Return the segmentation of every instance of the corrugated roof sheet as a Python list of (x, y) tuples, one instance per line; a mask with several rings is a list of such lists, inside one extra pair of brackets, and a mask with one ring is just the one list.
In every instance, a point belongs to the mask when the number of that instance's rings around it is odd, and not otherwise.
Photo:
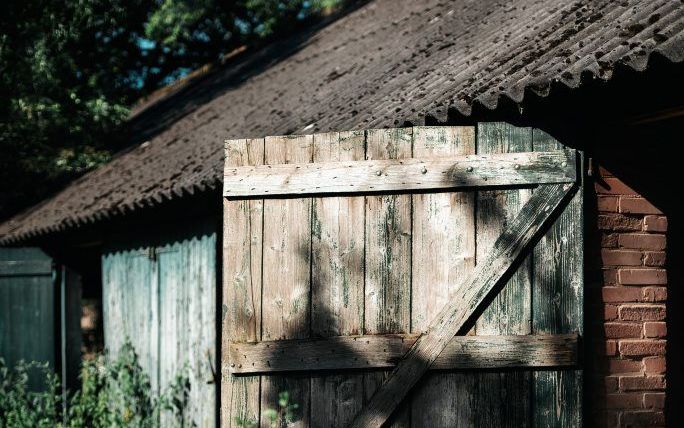
[(563, 0), (535, 0), (503, 1), (481, 0), (447, 1), (374, 0), (322, 29), (298, 35), (239, 58), (183, 88), (139, 114), (128, 126), (133, 142), (142, 143), (80, 179), (41, 204), (0, 226), (0, 242), (11, 242), (124, 214), (187, 194), (220, 187), (223, 140), (233, 138), (368, 127), (382, 127), (421, 122), (428, 116), (443, 120), (451, 108), (468, 116), (475, 101), (493, 110), (502, 96), (520, 102), (527, 90), (545, 96), (554, 81), (576, 88), (583, 72), (609, 80), (618, 62), (642, 71), (654, 51), (676, 63), (684, 58), (684, 4), (679, 0), (601, 0), (570, 2)]

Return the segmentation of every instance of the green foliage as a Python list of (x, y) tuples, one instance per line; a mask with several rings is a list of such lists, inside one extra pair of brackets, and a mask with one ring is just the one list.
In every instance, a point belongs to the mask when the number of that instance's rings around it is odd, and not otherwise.
[[(59, 415), (59, 408), (61, 401), (59, 382), (57, 377), (46, 364), (34, 363), (20, 363), (14, 370), (6, 367), (4, 360), (0, 357), (0, 428), (30, 427), (45, 428), (51, 428), (60, 422)], [(28, 388), (30, 372), (37, 372), (44, 375), (45, 387), (42, 392), (33, 392)]]
[(4, 0), (0, 20), (0, 220), (41, 198), (67, 181), (108, 160), (113, 151), (125, 144), (126, 134), (120, 130), (134, 101), (205, 63), (216, 60), (240, 46), (289, 31), (292, 27), (337, 5), (344, 0), (80, 0), (46, 1)]
[[(289, 391), (284, 391), (279, 393), (278, 398), (278, 409), (268, 408), (263, 411), (264, 420), (268, 422), (269, 426), (273, 428), (287, 427), (292, 423), (296, 421), (296, 412), (299, 407), (298, 403), (290, 403)], [(258, 426), (258, 421), (250, 418), (244, 418), (239, 416), (235, 418), (237, 426), (244, 428), (254, 428)]]
[[(66, 408), (62, 409), (63, 401), (58, 378), (47, 365), (35, 363), (19, 363), (15, 368), (8, 368), (0, 357), (0, 428), (58, 427), (63, 428), (111, 428), (128, 427), (151, 428), (160, 427), (163, 419), (164, 426), (193, 427), (187, 412), (190, 384), (184, 368), (175, 378), (171, 385), (157, 397), (152, 390), (149, 379), (142, 369), (132, 346), (126, 342), (115, 359), (109, 361), (103, 356), (85, 362), (82, 369), (80, 389), (69, 395), (66, 400)], [(46, 386), (41, 391), (32, 391), (29, 386), (29, 373), (36, 369)]]

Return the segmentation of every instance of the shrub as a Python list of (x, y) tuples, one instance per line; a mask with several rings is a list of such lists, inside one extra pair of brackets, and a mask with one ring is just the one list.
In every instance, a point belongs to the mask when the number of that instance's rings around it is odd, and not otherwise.
[[(112, 428), (127, 427), (154, 428), (162, 426), (192, 427), (187, 408), (190, 386), (185, 367), (167, 388), (158, 395), (152, 390), (149, 377), (141, 367), (133, 347), (127, 341), (115, 358), (110, 360), (103, 356), (84, 362), (80, 377), (80, 388), (63, 398), (58, 378), (47, 364), (19, 362), (14, 368), (8, 368), (0, 357), (0, 428), (58, 427), (63, 428)], [(39, 391), (31, 391), (28, 378), (37, 372), (44, 386)]]

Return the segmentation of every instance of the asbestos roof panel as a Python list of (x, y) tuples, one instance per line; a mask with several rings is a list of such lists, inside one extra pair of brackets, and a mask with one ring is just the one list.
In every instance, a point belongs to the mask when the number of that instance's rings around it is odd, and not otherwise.
[(327, 26), (299, 34), (238, 57), (198, 77), (136, 115), (127, 125), (133, 147), (107, 164), (83, 176), (46, 201), (0, 225), (0, 242), (8, 243), (125, 214), (200, 191), (221, 188), (222, 150), (224, 139), (323, 131), (398, 126), (408, 122), (419, 124), (428, 116), (444, 120), (450, 108), (469, 116), (474, 101), (494, 110), (503, 96), (520, 103), (528, 90), (545, 97), (554, 81), (575, 88), (584, 72), (608, 80), (619, 63), (644, 71), (651, 54), (656, 51), (673, 62), (681, 62), (684, 58), (684, 4), (679, 0), (595, 0), (570, 3), (565, 0), (520, 0), (515, 2), (484, 0), (445, 1), (375, 0), (359, 8)]

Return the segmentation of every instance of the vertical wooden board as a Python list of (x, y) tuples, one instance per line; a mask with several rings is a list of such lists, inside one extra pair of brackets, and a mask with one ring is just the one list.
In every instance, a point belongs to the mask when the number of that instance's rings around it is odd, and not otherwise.
[(194, 348), (197, 355), (196, 383), (202, 386), (198, 393), (197, 402), (202, 405), (199, 420), (199, 427), (210, 428), (217, 426), (217, 413), (218, 395), (220, 384), (220, 366), (217, 360), (217, 289), (217, 253), (216, 217), (212, 219), (207, 226), (208, 230), (197, 244), (201, 247), (198, 252), (201, 256), (198, 261), (199, 267), (197, 274), (198, 287), (190, 292), (191, 299), (199, 312), (199, 316), (191, 316), (192, 320), (198, 320), (201, 325), (200, 342), (201, 346)]
[[(262, 340), (305, 338), (310, 335), (310, 265), (311, 243), (311, 210), (312, 204), (310, 198), (292, 198), (288, 199), (269, 199), (264, 201), (263, 258), (263, 291)], [(305, 374), (282, 376), (264, 376), (262, 381), (261, 402), (261, 423), (265, 425), (264, 408), (278, 409), (278, 393), (285, 391), (289, 392), (290, 402), (299, 405), (297, 420), (292, 426), (309, 426), (310, 377)], [(311, 162), (313, 157), (313, 137), (309, 135), (305, 136), (266, 137), (265, 142), (265, 164), (303, 163)]]
[(179, 347), (184, 357), (184, 361), (191, 386), (189, 395), (191, 406), (185, 421), (190, 421), (199, 427), (207, 426), (204, 414), (207, 402), (214, 401), (212, 397), (204, 395), (212, 374), (206, 364), (206, 358), (204, 354), (207, 350), (203, 331), (205, 327), (200, 304), (202, 292), (209, 294), (209, 290), (202, 290), (200, 271), (205, 260), (200, 235), (188, 239), (178, 247), (181, 270), (177, 273), (181, 286), (180, 297), (178, 301), (179, 309), (182, 313), (181, 320), (185, 323), (179, 334)]
[[(136, 339), (141, 349), (144, 349), (144, 345), (140, 342), (145, 342), (148, 347), (148, 356), (149, 371), (153, 386), (156, 390), (157, 395), (161, 392), (160, 373), (160, 364), (161, 356), (160, 352), (161, 340), (160, 321), (161, 317), (160, 308), (160, 294), (158, 265), (154, 260), (147, 256), (140, 256), (136, 258), (139, 262), (141, 270), (141, 277), (148, 277), (147, 294), (146, 298), (151, 310), (148, 310), (149, 317), (145, 320), (138, 320), (143, 324), (147, 323), (147, 334)], [(145, 306), (141, 305), (142, 300), (138, 299), (135, 288), (138, 283), (134, 281), (130, 281), (127, 298), (130, 300), (135, 300), (136, 308), (134, 313), (144, 317), (146, 313)], [(133, 336), (136, 330), (131, 330), (129, 334)]]
[[(164, 357), (159, 359), (159, 383), (161, 392), (165, 391), (172, 383), (176, 375), (185, 362), (188, 355), (182, 348), (182, 332), (189, 328), (184, 316), (187, 309), (183, 294), (183, 285), (180, 280), (181, 266), (178, 247), (175, 245), (157, 248), (156, 261), (158, 268), (159, 314), (160, 322), (159, 355)], [(160, 412), (160, 421), (162, 426), (167, 426), (173, 422), (173, 415), (169, 410)], [(189, 411), (193, 411), (191, 402)]]
[(103, 330), (104, 342), (107, 350), (111, 351), (120, 347), (123, 340), (123, 325), (121, 285), (124, 280), (122, 276), (122, 270), (117, 268), (117, 253), (109, 252), (102, 255), (102, 290)]
[[(365, 311), (364, 329), (366, 334), (405, 333), (410, 332), (411, 276), (411, 195), (373, 195), (366, 197), (366, 219)], [(366, 159), (395, 159), (410, 158), (412, 154), (412, 129), (388, 129), (368, 130), (366, 136)], [(386, 378), (387, 372), (370, 372), (365, 375), (363, 393), (367, 402)], [(394, 414), (389, 426), (398, 427), (406, 427), (410, 426), (409, 407), (405, 407)]]
[[(311, 327), (314, 337), (323, 337), (361, 334), (363, 326), (364, 290), (364, 224), (365, 208), (363, 196), (350, 197), (326, 197), (313, 199), (312, 228), (312, 299)], [(311, 389), (311, 427), (342, 427), (348, 425), (363, 403), (363, 374), (318, 375), (312, 376)], [(364, 131), (357, 132), (314, 134), (314, 162), (354, 160), (363, 160), (365, 155)]]
[[(474, 267), (475, 259), (475, 202), (473, 192), (447, 192), (443, 193), (426, 193), (413, 195), (412, 295), (412, 331), (417, 334), (426, 330), (432, 320), (448, 301), (449, 296)], [(474, 410), (471, 406), (472, 375), (445, 372), (426, 374), (412, 394), (411, 427), (439, 427), (472, 426)], [(415, 127), (413, 131), (413, 156), (417, 158), (475, 154), (474, 127)]]
[[(215, 313), (215, 279), (216, 243), (213, 222), (200, 223), (194, 230), (193, 236), (165, 247), (159, 258), (160, 273), (166, 267), (172, 268), (175, 264), (179, 269), (176, 275), (167, 275), (179, 281), (178, 297), (176, 301), (177, 319), (179, 325), (177, 347), (182, 358), (176, 365), (180, 370), (185, 364), (190, 381), (189, 407), (186, 417), (186, 424), (204, 428), (216, 426), (216, 397), (217, 389), (213, 378), (215, 355)], [(167, 256), (172, 263), (164, 261)]]
[(125, 342), (129, 341), (136, 351), (141, 366), (150, 377), (151, 387), (155, 394), (159, 391), (159, 370), (158, 347), (159, 343), (158, 292), (155, 264), (147, 255), (147, 249), (143, 247), (134, 246), (125, 249), (117, 248), (106, 253), (103, 257), (102, 283), (103, 289), (103, 319), (105, 346), (112, 356), (116, 355)]
[[(561, 215), (535, 248), (534, 284), (532, 293), (533, 311), (532, 328), (534, 334), (552, 334), (576, 332), (583, 334), (583, 227), (582, 192), (581, 187)], [(582, 425), (582, 370), (564, 370), (562, 371), (535, 371), (534, 376), (534, 396), (533, 419), (534, 425), (540, 427), (576, 427)], [(535, 129), (533, 133), (534, 151), (548, 151), (562, 148), (561, 144), (543, 131)]]
[[(258, 422), (260, 417), (260, 400), (261, 382), (259, 377), (236, 377), (229, 374), (228, 346), (230, 341), (257, 341), (261, 339), (262, 283), (263, 200), (250, 200), (230, 201), (224, 199), (223, 236), (222, 350), (221, 365), (222, 369), (221, 392), (221, 427), (236, 427), (238, 420)], [(226, 152), (226, 166), (260, 165), (264, 163), (264, 139), (237, 140), (227, 143)]]
[[(483, 373), (475, 375), (478, 388), (474, 398), (476, 426), (508, 426), (515, 427), (530, 426), (530, 403), (531, 374), (527, 372), (510, 372), (508, 373)], [(529, 256), (476, 322), (475, 330), (478, 335), (516, 334), (531, 334), (531, 265)], [(515, 217), (524, 203), (530, 198), (531, 190), (511, 190), (481, 191), (477, 193), (476, 238), (476, 261), (483, 260), (505, 225)], [(479, 123), (478, 127), (477, 140), (477, 154), (532, 151), (532, 130), (528, 128), (520, 128), (504, 123)]]
[[(151, 389), (155, 395), (159, 393), (158, 348), (158, 307), (156, 278), (153, 263), (147, 256), (147, 248), (136, 247), (116, 252), (114, 269), (120, 271), (118, 277), (121, 281), (110, 284), (103, 284), (103, 287), (111, 287), (118, 295), (121, 306), (121, 325), (115, 326), (121, 329), (112, 331), (105, 337), (118, 336), (118, 346), (111, 346), (105, 342), (114, 357), (127, 341), (132, 345), (139, 359), (140, 365), (150, 378)], [(110, 330), (105, 319), (105, 329)]]

